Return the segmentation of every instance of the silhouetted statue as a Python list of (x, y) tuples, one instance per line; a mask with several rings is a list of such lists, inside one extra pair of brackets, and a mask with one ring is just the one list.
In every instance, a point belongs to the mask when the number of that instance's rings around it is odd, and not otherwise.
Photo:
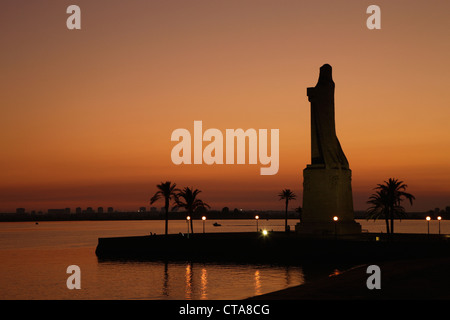
[(349, 168), (349, 164), (336, 135), (335, 124), (335, 112), (334, 97), (335, 85), (332, 78), (332, 67), (326, 63), (320, 69), (319, 81), (315, 87), (307, 88), (307, 92), (308, 98), (311, 103), (311, 151), (312, 165), (325, 165), (326, 168)]
[(361, 226), (354, 221), (353, 201), (351, 183), (351, 172), (349, 164), (336, 135), (335, 122), (335, 110), (334, 97), (335, 85), (332, 78), (332, 67), (326, 64), (321, 67), (318, 83), (315, 87), (307, 88), (308, 99), (311, 103), (311, 162), (303, 171), (303, 200), (302, 219), (300, 223), (296, 225), (296, 230), (301, 233), (328, 234), (334, 233), (339, 234), (352, 234), (361, 232)]

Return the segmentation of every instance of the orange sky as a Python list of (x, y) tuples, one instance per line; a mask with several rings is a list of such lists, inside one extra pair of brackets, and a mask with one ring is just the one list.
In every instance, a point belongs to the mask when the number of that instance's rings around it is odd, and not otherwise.
[[(310, 119), (306, 88), (316, 84), (320, 65), (331, 63), (336, 87), (336, 122), (337, 134), (352, 169), (355, 210), (363, 210), (374, 186), (393, 176), (403, 180), (417, 199), (415, 205), (407, 210), (420, 211), (450, 205), (450, 103), (449, 76), (450, 26), (448, 1), (269, 1), (265, 0), (189, 1), (29, 1), (7, 0), (0, 3), (1, 71), (0, 148), (0, 211), (12, 211), (21, 206), (33, 211), (64, 207), (111, 206), (124, 210), (147, 205), (157, 183), (168, 180), (203, 190), (202, 199), (214, 208), (283, 209), (276, 195), (283, 188), (291, 188), (298, 196), (292, 207), (301, 205), (302, 171), (310, 161)], [(280, 168), (276, 176), (259, 176), (260, 165), (204, 165), (174, 166), (169, 155), (175, 143), (170, 141), (172, 130), (185, 127), (193, 133), (193, 120), (203, 120), (203, 129), (280, 129)], [(381, 30), (367, 30), (365, 9), (373, 3), (381, 7)], [(68, 30), (66, 9), (72, 3), (81, 7), (82, 30)]]

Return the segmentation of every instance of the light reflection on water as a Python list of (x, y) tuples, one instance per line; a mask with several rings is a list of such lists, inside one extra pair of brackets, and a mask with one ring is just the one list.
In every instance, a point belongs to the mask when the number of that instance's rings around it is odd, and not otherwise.
[[(214, 300), (221, 299), (241, 299), (304, 283), (303, 268), (295, 266), (283, 266), (205, 263), (195, 262), (101, 262), (98, 270), (102, 277), (97, 282), (108, 278), (103, 283), (111, 294), (110, 299), (124, 299), (119, 295), (126, 295), (128, 299), (174, 299), (199, 300), (210, 299)], [(115, 291), (118, 295), (113, 294)]]
[[(197, 299), (240, 299), (304, 283), (315, 273), (332, 274), (335, 268), (327, 270), (305, 269), (305, 265), (301, 266), (250, 265), (242, 264), (223, 264), (188, 262), (99, 261), (95, 255), (95, 248), (99, 237), (145, 235), (151, 232), (161, 234), (164, 229), (164, 221), (75, 221), (73, 222), (40, 222), (38, 226), (31, 222), (0, 223), (0, 299)], [(214, 228), (211, 220), (207, 226), (207, 232), (253, 231), (256, 227), (253, 220), (221, 220), (221, 228)], [(70, 290), (66, 288), (67, 267), (73, 264), (81, 266), (81, 290)], [(396, 232), (410, 232), (427, 233), (427, 222), (404, 220), (395, 224)], [(363, 228), (371, 232), (384, 231), (385, 226), (384, 221), (374, 221), (359, 220)], [(283, 230), (284, 220), (259, 220), (260, 226), (271, 230)], [(170, 221), (169, 228), (171, 233), (185, 232), (185, 221)], [(450, 229), (449, 221), (441, 221), (441, 232), (449, 234)], [(431, 221), (430, 226), (430, 233), (438, 233), (438, 221)], [(201, 233), (202, 224), (198, 222), (193, 229)], [(290, 223), (292, 230), (297, 221), (293, 219)]]
[[(67, 222), (41, 222), (37, 225), (33, 222), (0, 223), (0, 299), (239, 299), (303, 283), (303, 271), (300, 267), (291, 267), (287, 270), (277, 266), (180, 262), (118, 261), (99, 261), (95, 254), (95, 248), (99, 237), (146, 235), (151, 232), (159, 234), (164, 233), (164, 221), (71, 221)], [(222, 227), (214, 229), (212, 220), (205, 230), (212, 232), (249, 231), (255, 228), (254, 221), (236, 220), (220, 221)], [(75, 264), (81, 268), (81, 290), (70, 290), (66, 288), (67, 266)], [(169, 228), (171, 233), (185, 232), (185, 221), (170, 221)], [(284, 220), (263, 221), (262, 226), (276, 230), (283, 230)], [(202, 225), (198, 223), (194, 226), (194, 231), (201, 232)], [(288, 272), (290, 281), (283, 278)]]

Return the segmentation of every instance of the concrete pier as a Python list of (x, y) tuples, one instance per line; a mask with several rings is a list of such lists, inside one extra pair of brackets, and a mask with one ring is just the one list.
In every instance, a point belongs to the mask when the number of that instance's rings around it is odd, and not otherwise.
[(266, 236), (259, 232), (247, 233), (215, 233), (195, 234), (190, 236), (178, 234), (107, 238), (99, 238), (96, 254), (99, 259), (127, 259), (201, 261), (255, 263), (297, 263), (326, 261), (327, 262), (366, 263), (376, 261), (399, 259), (450, 256), (450, 238), (444, 235), (408, 234), (396, 234), (392, 235), (368, 233), (361, 234), (357, 236), (342, 236), (317, 237), (301, 235), (294, 232), (269, 232)]

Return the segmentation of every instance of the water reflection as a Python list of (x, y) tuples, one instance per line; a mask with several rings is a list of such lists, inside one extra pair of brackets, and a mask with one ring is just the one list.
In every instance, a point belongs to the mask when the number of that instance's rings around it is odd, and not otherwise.
[(168, 263), (166, 262), (164, 262), (164, 269), (163, 282), (162, 295), (166, 297), (170, 296), (169, 295), (169, 280)]
[(201, 271), (201, 299), (207, 299), (207, 286), (208, 282), (207, 273), (207, 269), (203, 267)]
[[(195, 294), (194, 282), (193, 265), (192, 261), (186, 264), (185, 271), (185, 299), (196, 299), (192, 296)], [(202, 265), (201, 269), (200, 282), (200, 299), (207, 299), (208, 295), (207, 288), (208, 290), (208, 276), (206, 267)]]
[[(304, 283), (304, 269), (298, 266), (263, 265), (180, 261), (145, 261), (99, 260), (95, 274), (85, 272), (85, 287), (96, 288), (98, 292), (89, 291), (100, 296), (107, 294), (108, 299), (132, 299), (173, 300), (227, 300), (244, 299), (250, 297), (299, 285)], [(325, 277), (333, 270), (327, 270)], [(311, 269), (307, 272), (311, 276)], [(318, 270), (314, 269), (314, 273)]]
[(186, 263), (185, 280), (185, 299), (189, 299), (188, 300), (192, 299), (193, 281), (193, 272), (192, 263), (188, 263), (187, 265)]
[(290, 286), (291, 280), (290, 272), (289, 267), (290, 266), (286, 266), (285, 269), (285, 280), (286, 286)]
[(336, 276), (342, 273), (341, 272), (339, 269), (334, 269), (333, 272), (328, 276), (331, 277)]
[(152, 272), (153, 283), (161, 282), (160, 296), (153, 298), (168, 299), (202, 300), (211, 299), (240, 299), (286, 288), (292, 286), (304, 283), (304, 277), (302, 268), (293, 266), (243, 265), (188, 262), (183, 263), (169, 262), (160, 262), (162, 274), (158, 282), (158, 273)]
[(255, 295), (259, 295), (261, 294), (261, 290), (262, 284), (261, 286), (260, 270), (256, 270), (254, 274), (255, 290)]
[[(149, 221), (81, 221), (43, 222), (38, 225), (28, 222), (4, 222), (0, 224), (0, 281), (1, 285), (0, 299), (51, 299), (111, 299), (184, 299), (186, 292), (186, 283), (190, 283), (189, 288), (192, 299), (241, 299), (255, 295), (255, 272), (259, 270), (259, 279), (261, 294), (304, 283), (303, 273), (308, 280), (318, 276), (327, 276), (333, 272), (333, 268), (316, 264), (310, 265), (310, 261), (306, 261), (302, 268), (295, 266), (290, 267), (200, 263), (189, 266), (190, 281), (186, 282), (186, 262), (114, 261), (98, 259), (94, 252), (100, 237), (140, 236), (151, 232), (159, 234), (164, 233), (164, 220)], [(69, 264), (78, 264), (82, 270), (82, 287), (90, 289), (76, 292), (66, 289), (64, 272)], [(231, 220), (217, 220), (223, 226), (214, 229), (218, 232), (243, 232), (254, 231), (254, 220)], [(427, 221), (423, 220), (402, 220), (396, 223), (396, 233), (427, 233)], [(385, 232), (385, 221), (357, 220), (368, 232)], [(174, 233), (186, 232), (186, 222), (173, 220), (170, 227)], [(284, 230), (284, 220), (270, 220), (270, 225), (264, 225), (266, 229)], [(441, 234), (450, 234), (450, 220), (441, 220)], [(439, 222), (433, 219), (430, 223), (430, 233), (439, 233)], [(352, 266), (339, 267), (343, 270)], [(61, 269), (63, 274), (61, 283)]]

